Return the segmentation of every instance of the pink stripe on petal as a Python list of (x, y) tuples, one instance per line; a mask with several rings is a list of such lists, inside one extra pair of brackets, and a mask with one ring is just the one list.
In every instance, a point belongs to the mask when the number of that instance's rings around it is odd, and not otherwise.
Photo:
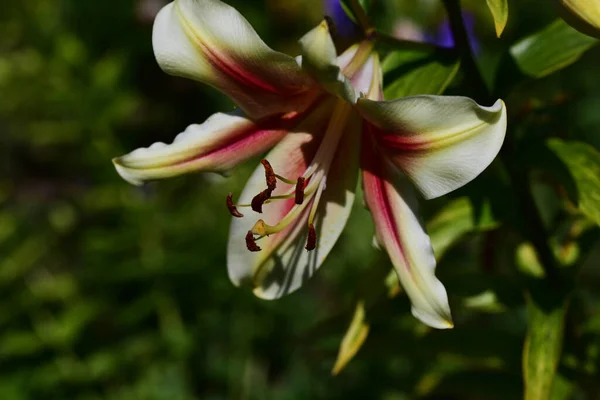
[(294, 110), (307, 92), (320, 90), (302, 70), (294, 58), (271, 49), (264, 43), (245, 18), (232, 7), (218, 0), (177, 0), (165, 6), (157, 15), (153, 29), (153, 47), (156, 59), (161, 68), (169, 74), (192, 79), (208, 84), (223, 92), (241, 107), (251, 117), (258, 118)]
[(373, 148), (373, 143), (367, 137), (363, 141), (362, 167), (363, 171), (363, 183), (367, 205), (371, 212), (375, 223), (377, 234), (380, 238), (386, 238), (379, 242), (386, 247), (388, 252), (397, 253), (402, 260), (403, 267), (410, 273), (410, 265), (402, 250), (402, 243), (398, 234), (399, 230), (393, 215), (393, 208), (389, 201), (389, 183), (383, 179), (386, 174), (380, 153), (379, 156)]
[[(263, 153), (280, 141), (289, 133), (301, 127), (304, 120), (310, 120), (313, 112), (323, 101), (318, 100), (304, 112), (292, 112), (282, 115), (260, 119), (256, 123), (237, 113), (227, 114), (217, 113), (199, 125), (191, 125), (170, 144), (156, 143), (147, 148), (138, 149), (113, 161), (118, 171), (124, 179), (134, 184), (140, 184), (147, 180), (167, 178), (189, 172), (200, 171), (225, 172), (247, 159)], [(326, 110), (319, 111), (322, 115)]]
[(245, 86), (250, 86), (256, 89), (276, 94), (295, 94), (277, 87), (255, 75), (251, 72), (235, 62), (235, 61), (223, 54), (222, 54), (212, 46), (205, 44), (200, 36), (195, 36), (195, 42), (202, 50), (208, 61), (219, 71), (226, 74)]
[(403, 287), (411, 300), (413, 315), (428, 325), (438, 328), (448, 328), (452, 326), (446, 291), (434, 274), (436, 263), (430, 241), (416, 212), (418, 207), (414, 191), (408, 181), (400, 175), (378, 149), (367, 126), (363, 139), (362, 152), (363, 182), (366, 203), (373, 217), (378, 241), (388, 253)]
[(410, 151), (426, 151), (430, 150), (436, 144), (431, 141), (423, 140), (423, 138), (417, 135), (409, 136), (392, 135), (380, 134), (382, 135), (377, 135), (377, 139), (383, 148), (388, 149), (392, 149)]
[(224, 170), (231, 168), (241, 159), (246, 159), (262, 153), (265, 148), (270, 148), (281, 140), (289, 131), (294, 126), (303, 118), (303, 114), (294, 113), (294, 115), (284, 119), (280, 117), (270, 118), (265, 121), (260, 121), (246, 129), (241, 130), (234, 135), (227, 137), (227, 141), (218, 144), (219, 146), (203, 154), (193, 156), (188, 159), (182, 161), (177, 165), (196, 164), (194, 163), (217, 165)]

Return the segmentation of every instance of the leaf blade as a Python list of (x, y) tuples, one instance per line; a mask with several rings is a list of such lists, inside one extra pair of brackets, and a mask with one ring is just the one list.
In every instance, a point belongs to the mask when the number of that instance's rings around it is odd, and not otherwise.
[(391, 52), (382, 63), (382, 68), (384, 75), (384, 81), (389, 82), (384, 89), (384, 97), (388, 100), (419, 94), (442, 94), (454, 78), (459, 69), (460, 63), (458, 57), (442, 55), (432, 52), (405, 49), (405, 50)]
[(335, 376), (349, 363), (363, 345), (367, 338), (369, 330), (369, 326), (365, 320), (365, 313), (364, 301), (360, 300), (357, 304), (353, 318), (346, 333), (343, 338), (340, 346), (337, 358), (331, 373)]
[(521, 71), (527, 75), (536, 78), (541, 78), (568, 66), (578, 60), (584, 52), (596, 45), (599, 41), (583, 34), (566, 24), (562, 19), (558, 19), (542, 30), (520, 40), (510, 48), (510, 53)]
[(543, 306), (532, 296), (528, 297), (528, 330), (523, 351), (523, 368), (525, 387), (525, 400), (549, 399), (561, 354), (564, 326), (564, 320), (567, 307), (566, 302), (557, 306), (549, 308)]
[(503, 32), (506, 26), (508, 19), (508, 4), (507, 0), (487, 0), (487, 4), (490, 10), (494, 20), (495, 28), (497, 37), (499, 38)]
[(600, 225), (600, 152), (590, 145), (583, 142), (569, 141), (565, 141), (558, 139), (550, 139), (547, 144), (551, 151), (553, 151), (568, 169), (574, 182), (576, 188), (578, 199), (578, 206), (582, 213), (597, 224)]

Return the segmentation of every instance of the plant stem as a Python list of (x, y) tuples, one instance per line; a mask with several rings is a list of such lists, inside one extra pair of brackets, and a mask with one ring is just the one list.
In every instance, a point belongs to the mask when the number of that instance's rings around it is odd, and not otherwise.
[[(548, 243), (548, 236), (534, 199), (529, 189), (528, 169), (519, 162), (518, 148), (512, 134), (508, 130), (504, 145), (500, 153), (500, 157), (510, 177), (515, 194), (519, 216), (523, 218), (523, 229), (525, 237), (534, 245), (548, 281), (554, 283), (559, 283), (559, 273), (555, 257)], [(466, 30), (461, 10), (460, 0), (442, 0), (447, 12), (456, 48), (462, 57), (462, 66), (473, 91), (473, 95), (478, 103), (490, 104), (495, 100), (488, 89), (472, 54), (470, 40)]]
[(376, 42), (384, 46), (388, 46), (395, 50), (417, 50), (431, 52), (449, 56), (455, 55), (456, 51), (454, 48), (444, 47), (431, 43), (400, 39), (382, 33), (377, 31), (378, 32), (374, 32), (374, 37)]
[(371, 24), (368, 18), (360, 4), (358, 0), (349, 0), (349, 4), (353, 14), (357, 18), (359, 25), (366, 36), (369, 37), (374, 33), (375, 29)]

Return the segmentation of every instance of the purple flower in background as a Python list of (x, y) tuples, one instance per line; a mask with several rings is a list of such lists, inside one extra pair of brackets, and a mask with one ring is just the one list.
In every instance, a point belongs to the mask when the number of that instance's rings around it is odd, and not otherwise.
[(332, 18), (333, 21), (336, 28), (336, 35), (345, 38), (350, 38), (358, 33), (358, 27), (348, 16), (344, 10), (339, 0), (323, 0), (324, 6), (324, 14)]
[[(436, 44), (440, 46), (449, 48), (454, 47), (454, 40), (449, 21), (446, 17), (439, 25), (436, 32), (432, 34), (426, 34), (425, 37), (426, 41)], [(462, 15), (465, 23), (465, 27), (471, 44), (471, 49), (474, 54), (479, 54), (480, 48), (480, 43), (475, 31), (475, 16), (469, 12), (463, 11)]]

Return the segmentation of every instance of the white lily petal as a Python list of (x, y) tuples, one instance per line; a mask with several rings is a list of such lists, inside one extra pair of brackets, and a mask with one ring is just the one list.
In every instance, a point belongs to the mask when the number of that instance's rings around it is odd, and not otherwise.
[(156, 58), (162, 69), (170, 74), (197, 80), (213, 86), (220, 90), (233, 100), (252, 117), (257, 118), (276, 113), (294, 110), (297, 102), (304, 102), (311, 82), (292, 57), (272, 50), (263, 42), (245, 18), (229, 5), (217, 0), (176, 0), (163, 8), (156, 17), (153, 32), (153, 45)]
[(201, 124), (194, 124), (187, 127), (185, 131), (179, 134), (171, 144), (155, 143), (147, 148), (140, 148), (126, 155), (114, 159), (113, 163), (121, 176), (132, 184), (139, 185), (146, 181), (171, 177), (195, 171), (226, 172), (249, 158), (262, 154), (276, 144), (306, 118), (305, 114), (295, 113), (267, 118), (254, 122), (239, 112), (228, 113), (216, 113)]
[(565, 21), (570, 25), (581, 32), (593, 37), (600, 38), (600, 1), (596, 0), (557, 0), (554, 2), (558, 5), (559, 12)]
[(374, 144), (367, 138), (363, 143), (362, 151), (363, 184), (366, 203), (372, 214), (376, 230), (377, 242), (388, 252), (401, 284), (411, 300), (413, 315), (426, 324), (435, 328), (444, 329), (453, 327), (446, 291), (443, 285), (435, 276), (436, 262), (430, 240), (418, 215), (418, 203), (413, 188), (409, 181), (374, 148)]
[(494, 159), (500, 150), (505, 136), (507, 122), (505, 105), (500, 99), (492, 107), (482, 107), (467, 97), (439, 96), (422, 95), (403, 98), (391, 101), (372, 101), (360, 98), (357, 104), (361, 114), (372, 124), (369, 129), (383, 152), (387, 154), (395, 165), (405, 173), (427, 199), (439, 197), (464, 185), (480, 174)]
[(324, 88), (333, 94), (353, 104), (357, 98), (357, 94), (352, 86), (351, 82), (344, 76), (338, 64), (335, 46), (332, 40), (327, 22), (323, 22), (303, 36), (299, 42), (301, 47), (302, 57), (302, 68), (319, 81)]
[[(358, 175), (358, 135), (359, 121), (354, 120), (348, 125), (355, 127), (346, 132), (353, 135), (354, 140), (347, 140), (340, 144), (327, 178), (327, 187), (320, 200), (314, 222), (317, 234), (317, 247), (310, 252), (305, 249), (307, 241), (307, 218), (315, 197), (305, 198), (305, 202), (309, 202), (302, 215), (284, 231), (262, 239), (258, 243), (262, 250), (255, 253), (249, 253), (244, 244), (244, 237), (255, 221), (247, 216), (241, 219), (234, 219), (231, 226), (228, 250), (228, 268), (231, 280), (237, 285), (248, 284), (253, 288), (256, 296), (266, 299), (275, 299), (296, 290), (315, 273), (331, 250), (342, 231), (350, 214), (354, 198)], [(315, 144), (299, 136), (285, 138), (267, 157), (276, 172), (280, 170), (289, 177), (302, 173), (308, 165), (305, 156), (313, 155), (316, 151)], [(263, 212), (260, 216), (267, 224), (274, 225), (293, 207), (293, 198), (287, 202), (279, 201), (263, 206)], [(259, 167), (250, 179), (240, 198), (240, 202), (248, 201), (257, 193), (264, 188), (264, 172)], [(299, 148), (303, 148), (304, 157), (298, 158)]]

